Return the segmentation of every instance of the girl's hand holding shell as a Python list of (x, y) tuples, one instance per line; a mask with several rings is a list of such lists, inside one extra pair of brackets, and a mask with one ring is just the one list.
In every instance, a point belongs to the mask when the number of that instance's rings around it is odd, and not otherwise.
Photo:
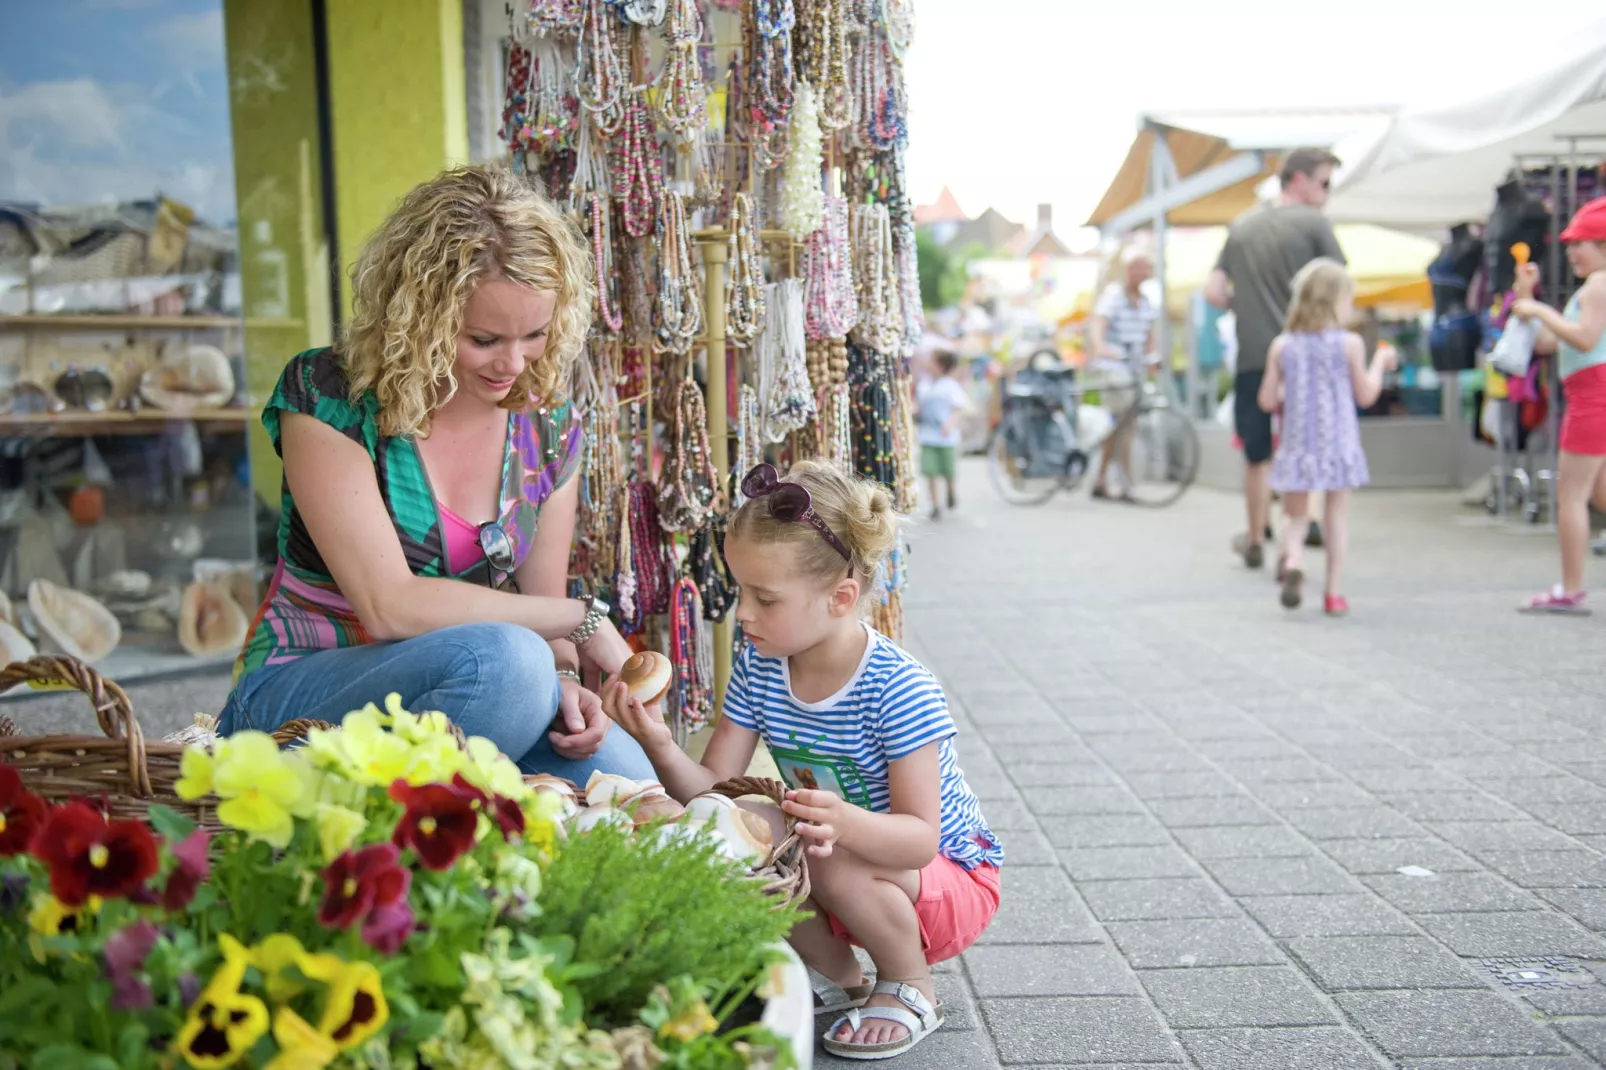
[(658, 703), (667, 692), (673, 679), (673, 672), (667, 658), (656, 652), (648, 651), (628, 659), (618, 675), (604, 688), (603, 700), (604, 710), (608, 717), (639, 742), (650, 755), (654, 747), (674, 744), (673, 735), (663, 717)]
[(782, 810), (797, 819), (796, 832), (808, 842), (806, 850), (809, 855), (819, 857), (830, 856), (840, 835), (846, 803), (840, 797), (829, 791), (804, 789), (787, 791)]

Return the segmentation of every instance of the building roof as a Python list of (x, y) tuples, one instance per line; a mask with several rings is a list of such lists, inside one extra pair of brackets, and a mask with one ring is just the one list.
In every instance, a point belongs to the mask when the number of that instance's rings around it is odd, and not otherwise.
[(917, 225), (951, 222), (962, 223), (968, 221), (968, 216), (962, 211), (949, 187), (945, 185), (934, 203), (927, 205), (920, 205), (915, 208), (914, 217)]
[(990, 252), (1006, 251), (1010, 245), (1025, 229), (1021, 224), (1011, 222), (995, 209), (989, 207), (980, 216), (961, 225), (948, 244), (952, 248), (962, 250), (971, 246), (979, 246)]

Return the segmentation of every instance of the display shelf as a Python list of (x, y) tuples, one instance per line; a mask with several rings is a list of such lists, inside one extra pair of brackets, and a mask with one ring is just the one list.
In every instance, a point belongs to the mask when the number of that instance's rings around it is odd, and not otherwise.
[(53, 413), (0, 414), (0, 436), (48, 433), (61, 436), (128, 435), (146, 434), (167, 423), (182, 420), (191, 420), (208, 427), (227, 429), (242, 428), (250, 422), (253, 413), (247, 409), (223, 408), (207, 408), (186, 411), (149, 409), (134, 413), (114, 411), (100, 412), (68, 411)]
[(185, 316), (148, 316), (120, 314), (54, 315), (24, 314), (0, 316), (0, 327), (38, 327), (64, 329), (118, 330), (129, 329), (200, 329), (239, 328), (247, 323), (242, 317), (209, 315)]

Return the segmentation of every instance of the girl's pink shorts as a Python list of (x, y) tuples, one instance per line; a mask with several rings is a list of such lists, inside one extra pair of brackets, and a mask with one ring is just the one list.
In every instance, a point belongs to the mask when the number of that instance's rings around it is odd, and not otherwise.
[[(923, 951), (929, 965), (948, 960), (967, 949), (987, 927), (997, 910), (1001, 899), (1000, 871), (996, 866), (984, 864), (969, 870), (945, 856), (939, 855), (920, 871), (920, 893), (916, 905)], [(828, 913), (827, 917), (834, 935), (854, 943), (859, 943), (836, 916)]]

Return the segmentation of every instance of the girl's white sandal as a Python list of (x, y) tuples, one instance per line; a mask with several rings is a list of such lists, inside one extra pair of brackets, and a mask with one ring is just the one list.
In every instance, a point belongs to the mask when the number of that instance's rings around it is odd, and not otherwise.
[[(942, 1024), (944, 1016), (941, 1004), (933, 1007), (920, 990), (909, 984), (893, 981), (877, 982), (873, 988), (873, 994), (888, 994), (893, 996), (909, 1010), (893, 1007), (869, 1007), (850, 1010), (833, 1024), (821, 1041), (826, 1051), (841, 1058), (860, 1060), (877, 1060), (891, 1058), (910, 1050)], [(856, 1033), (866, 1018), (890, 1021), (903, 1026), (908, 1030), (908, 1035), (897, 1040), (876, 1044), (856, 1044), (835, 1039), (843, 1024), (849, 1024)]]

